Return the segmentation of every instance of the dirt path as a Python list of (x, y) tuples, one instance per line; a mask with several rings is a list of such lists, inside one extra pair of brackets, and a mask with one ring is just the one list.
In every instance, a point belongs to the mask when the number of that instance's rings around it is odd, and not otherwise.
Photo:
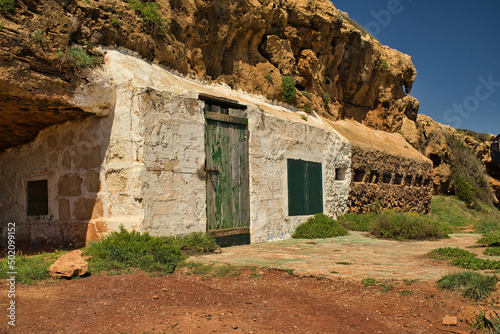
[[(354, 232), (350, 236), (331, 240), (305, 241), (290, 240), (274, 243), (226, 248), (222, 254), (194, 258), (201, 261), (291, 268), (303, 276), (316, 275), (315, 277), (301, 277), (270, 268), (243, 269), (238, 276), (215, 277), (208, 275), (195, 275), (184, 269), (168, 276), (152, 277), (142, 272), (113, 276), (98, 275), (74, 280), (49, 280), (33, 285), (18, 284), (16, 291), (16, 328), (8, 327), (4, 314), (0, 318), (0, 333), (72, 333), (333, 333), (471, 333), (471, 327), (463, 322), (451, 327), (441, 325), (445, 315), (457, 316), (471, 302), (461, 298), (459, 294), (437, 289), (434, 279), (456, 269), (427, 260), (422, 255), (437, 247), (466, 247), (473, 244), (479, 235), (455, 235), (446, 241), (402, 243), (370, 239)], [(8, 303), (6, 282), (0, 282), (0, 306), (4, 311)], [(365, 287), (360, 282), (363, 277), (385, 278), (382, 284)], [(401, 277), (418, 281), (401, 281)], [(352, 263), (347, 265), (338, 262)]]
[[(368, 277), (383, 279), (416, 279), (435, 280), (458, 269), (439, 264), (423, 256), (432, 250), (441, 247), (456, 247), (465, 248), (473, 245), (482, 236), (478, 234), (453, 234), (451, 238), (437, 241), (403, 242), (375, 239), (367, 237), (361, 232), (351, 232), (351, 235), (329, 239), (321, 239), (312, 241), (291, 239), (272, 243), (266, 243), (232, 247), (223, 249), (223, 253), (197, 257), (192, 259), (208, 263), (228, 263), (238, 265), (254, 265), (285, 269), (294, 269), (297, 274), (304, 275), (322, 276), (332, 278), (338, 277), (351, 278), (357, 280)], [(480, 254), (482, 249), (467, 249)]]

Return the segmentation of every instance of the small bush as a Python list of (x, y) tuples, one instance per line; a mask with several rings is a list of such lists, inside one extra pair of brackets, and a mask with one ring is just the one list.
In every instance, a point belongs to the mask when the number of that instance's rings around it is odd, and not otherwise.
[(273, 79), (270, 73), (266, 73), (264, 76), (265, 79), (272, 83), (273, 83)]
[(311, 106), (307, 105), (304, 107), (304, 111), (308, 114), (311, 114)]
[(337, 221), (334, 220), (322, 213), (319, 213), (309, 218), (306, 222), (299, 225), (296, 229), (291, 238), (303, 239), (326, 238), (347, 235), (348, 233), (346, 229), (339, 225)]
[(328, 93), (324, 92), (322, 95), (323, 103), (326, 107), (327, 106), (330, 100), (330, 97)]
[(496, 232), (492, 232), (488, 233), (481, 238), (476, 243), (483, 246), (492, 247), (496, 247), (500, 246), (500, 231), (494, 231)]
[(462, 268), (474, 270), (500, 270), (500, 261), (494, 261), (486, 259), (487, 260), (474, 257), (460, 257), (451, 261), (451, 265), (457, 266)]
[[(86, 249), (86, 254), (92, 256), (90, 263), (97, 263), (101, 262), (100, 269), (106, 269), (114, 267), (134, 267), (142, 269), (146, 271), (159, 271), (165, 273), (169, 273), (173, 272), (178, 263), (184, 259), (179, 248), (169, 244), (165, 244), (161, 237), (153, 237), (146, 233), (142, 234), (136, 231), (128, 232), (122, 225), (119, 232), (113, 232), (98, 242), (93, 243)], [(103, 261), (107, 266), (102, 264)]]
[(36, 29), (30, 36), (30, 37), (39, 43), (43, 46), (48, 41), (46, 37), (45, 37), (41, 31), (42, 30)]
[(339, 218), (339, 224), (345, 228), (351, 231), (361, 231), (365, 232), (369, 231), (373, 221), (375, 218), (375, 214), (371, 213), (360, 214), (350, 213), (346, 213), (345, 215)]
[(387, 69), (389, 66), (387, 62), (388, 61), (386, 61), (382, 59), (380, 60), (380, 64), (382, 67)]
[(382, 238), (398, 240), (428, 240), (446, 238), (448, 237), (448, 233), (452, 233), (452, 229), (447, 225), (436, 220), (432, 217), (413, 213), (397, 213), (390, 211), (385, 211), (384, 213), (377, 216), (370, 229), (370, 233), (377, 238)]
[(365, 278), (361, 280), (361, 283), (366, 287), (370, 286), (377, 283), (378, 281), (374, 278)]
[(463, 296), (475, 300), (480, 300), (488, 297), (493, 290), (498, 280), (496, 276), (489, 276), (474, 272), (466, 271), (447, 275), (438, 280), (438, 284), (441, 288), (453, 291), (460, 290)]
[(500, 256), (500, 247), (488, 247), (483, 253), (488, 256)]
[(305, 120), (303, 121), (308, 121), (308, 116), (306, 115), (301, 115), (301, 119)]
[(199, 232), (197, 233), (193, 233), (183, 236), (163, 237), (163, 239), (166, 244), (170, 244), (180, 249), (184, 254), (189, 255), (196, 255), (205, 253), (209, 253), (215, 251), (218, 247), (214, 237), (207, 233)]
[(290, 76), (283, 76), (282, 79), (282, 100), (285, 101), (290, 101), (294, 99), (296, 95), (296, 93), (295, 80)]
[(98, 62), (98, 61), (97, 57), (88, 54), (86, 50), (81, 47), (77, 46), (74, 46), (69, 50), (68, 55), (69, 57), (73, 62), (76, 66), (84, 68), (87, 67), (94, 67)]
[(118, 26), (122, 23), (121, 22), (118, 18), (114, 17), (110, 20), (111, 24)]
[(162, 15), (159, 10), (159, 5), (154, 2), (144, 2), (140, 0), (129, 0), (129, 5), (141, 14), (141, 18), (147, 23), (151, 24), (152, 28), (159, 33), (164, 33), (165, 31), (164, 24), (164, 20)]
[(15, 0), (0, 0), (0, 10), (9, 10), (13, 8), (14, 6)]
[(451, 260), (456, 258), (467, 257), (476, 257), (476, 254), (470, 252), (459, 248), (455, 248), (448, 247), (444, 248), (441, 248), (432, 250), (429, 254), (430, 257), (439, 260)]

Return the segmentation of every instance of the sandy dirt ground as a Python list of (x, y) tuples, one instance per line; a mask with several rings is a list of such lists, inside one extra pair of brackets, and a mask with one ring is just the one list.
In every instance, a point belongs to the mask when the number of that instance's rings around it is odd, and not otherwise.
[[(443, 326), (442, 321), (446, 315), (456, 316), (473, 302), (462, 298), (458, 292), (444, 291), (436, 287), (436, 280), (446, 273), (458, 270), (441, 263), (432, 261), (424, 256), (432, 249), (442, 247), (467, 247), (473, 245), (479, 236), (469, 234), (455, 235), (450, 239), (432, 242), (399, 242), (371, 239), (353, 232), (350, 236), (326, 240), (289, 240), (273, 243), (224, 248), (222, 254), (194, 257), (192, 261), (222, 264), (226, 263), (256, 267), (244, 267), (237, 276), (214, 277), (210, 275), (198, 275), (185, 268), (170, 275), (155, 277), (142, 272), (108, 276), (104, 274), (70, 280), (48, 280), (32, 285), (16, 284), (16, 327), (8, 326), (5, 314), (0, 325), (0, 333), (471, 333), (474, 329), (460, 320), (457, 326)], [(8, 302), (6, 281), (0, 283), (0, 304), (5, 313)], [(361, 278), (375, 277), (379, 282), (371, 286), (361, 285)]]

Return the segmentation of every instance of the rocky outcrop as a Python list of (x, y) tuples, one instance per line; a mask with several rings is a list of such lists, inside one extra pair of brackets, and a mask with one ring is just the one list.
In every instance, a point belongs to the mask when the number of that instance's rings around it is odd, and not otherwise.
[(161, 25), (144, 20), (145, 15), (132, 8), (128, 2), (116, 0), (49, 0), (45, 1), (17, 0), (13, 9), (0, 12), (0, 21), (4, 25), (0, 32), (0, 100), (8, 102), (1, 106), (0, 130), (0, 150), (32, 140), (41, 127), (87, 116), (88, 109), (75, 103), (75, 89), (87, 79), (86, 71), (70, 51), (76, 44), (89, 54), (98, 54), (97, 46), (122, 47), (135, 51), (144, 58), (191, 76), (225, 83), (234, 88), (261, 95), (273, 100), (281, 100), (281, 77), (287, 75), (294, 76), (298, 93), (291, 103), (300, 108), (316, 110), (319, 114), (334, 119), (351, 118), (373, 128), (393, 132), (399, 131), (405, 119), (415, 121), (419, 102), (408, 94), (417, 74), (409, 56), (384, 46), (365, 32), (360, 30), (328, 0), (251, 0), (247, 1), (225, 0), (157, 0), (158, 8), (163, 18)]
[(489, 183), (497, 199), (500, 199), (500, 166), (492, 161), (489, 150), (492, 142), (496, 136), (489, 134), (478, 134), (471, 131), (455, 129), (449, 126), (443, 125), (424, 115), (418, 115), (416, 122), (405, 121), (402, 126), (401, 133), (408, 142), (425, 156), (432, 160), (434, 171), (434, 194), (448, 194), (452, 193), (452, 179), (451, 150), (449, 139), (453, 138), (467, 147), (472, 151), (483, 165), (486, 172), (489, 178)]

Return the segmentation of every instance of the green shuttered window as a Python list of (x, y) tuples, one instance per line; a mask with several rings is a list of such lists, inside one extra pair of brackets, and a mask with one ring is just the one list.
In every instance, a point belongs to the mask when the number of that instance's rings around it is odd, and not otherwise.
[(321, 163), (310, 162), (299, 160), (288, 159), (287, 163), (288, 177), (288, 200), (289, 216), (305, 215), (309, 215), (323, 212), (322, 174), (322, 167)]

